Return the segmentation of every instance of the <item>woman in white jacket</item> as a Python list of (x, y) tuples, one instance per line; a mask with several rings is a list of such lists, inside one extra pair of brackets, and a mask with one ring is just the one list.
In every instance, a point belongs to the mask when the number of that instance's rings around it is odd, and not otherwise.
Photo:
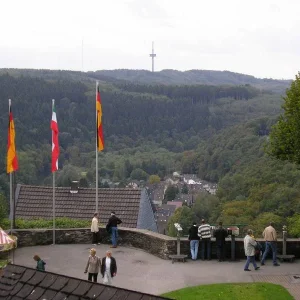
[(95, 245), (97, 244), (100, 245), (99, 238), (99, 233), (98, 218), (98, 214), (96, 213), (94, 213), (94, 217), (93, 217), (91, 225), (92, 239), (92, 244)]
[(254, 267), (255, 270), (257, 270), (260, 268), (256, 265), (255, 258), (255, 248), (257, 244), (257, 243), (252, 236), (253, 235), (253, 231), (250, 229), (249, 229), (245, 238), (244, 239), (244, 244), (245, 256), (248, 258), (244, 267), (244, 271), (251, 271), (249, 268), (250, 263), (252, 263)]

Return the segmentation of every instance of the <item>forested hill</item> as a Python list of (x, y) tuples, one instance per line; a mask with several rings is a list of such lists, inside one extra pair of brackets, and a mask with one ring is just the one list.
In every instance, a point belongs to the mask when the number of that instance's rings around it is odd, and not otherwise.
[(263, 79), (256, 78), (253, 76), (227, 71), (197, 70), (191, 70), (182, 72), (175, 70), (163, 70), (155, 73), (145, 70), (135, 70), (121, 69), (119, 70), (104, 70), (93, 72), (87, 72), (91, 76), (95, 76), (107, 80), (111, 78), (147, 84), (151, 83), (154, 84), (190, 85), (200, 84), (207, 85), (251, 85), (260, 89), (272, 90), (274, 92), (282, 93), (290, 84), (292, 80), (277, 80), (265, 78)]
[[(282, 100), (280, 95), (264, 92), (250, 85), (231, 86), (227, 85), (150, 85), (121, 80), (102, 79), (100, 83), (103, 111), (103, 124), (105, 140), (105, 150), (100, 154), (99, 165), (100, 177), (120, 182), (132, 179), (146, 179), (153, 174), (158, 174), (161, 178), (175, 170), (182, 170), (181, 155), (186, 151), (194, 150), (210, 137), (226, 128), (252, 119), (276, 117), (280, 112)], [(12, 99), (16, 131), (16, 142), (20, 166), (16, 179), (18, 183), (33, 184), (50, 184), (51, 134), (50, 128), (51, 110), (51, 99), (56, 99), (56, 110), (60, 132), (59, 137), (61, 151), (57, 181), (57, 185), (68, 185), (71, 180), (84, 178), (87, 186), (95, 184), (95, 80), (97, 76), (79, 72), (42, 70), (7, 70), (1, 69), (0, 74), (0, 168), (0, 191), (7, 179), (5, 172), (5, 162), (7, 135), (8, 99)], [(256, 134), (266, 134), (270, 127), (259, 121)]]
[(51, 80), (63, 79), (74, 80), (84, 82), (90, 82), (96, 79), (109, 83), (116, 84), (118, 83), (123, 84), (127, 82), (136, 83), (146, 85), (152, 84), (171, 85), (216, 85), (220, 86), (227, 85), (250, 85), (259, 89), (260, 90), (268, 90), (276, 93), (283, 94), (288, 86), (291, 84), (291, 80), (278, 80), (265, 78), (263, 79), (257, 78), (253, 76), (226, 71), (195, 70), (185, 71), (183, 72), (175, 70), (163, 70), (155, 73), (145, 70), (130, 70), (126, 69), (112, 70), (102, 70), (94, 72), (86, 72), (62, 70), (48, 70), (26, 69), (0, 69), (0, 74), (9, 74), (13, 76), (40, 77), (44, 79)]
[[(15, 183), (39, 185), (51, 185), (51, 132), (50, 127), (52, 98), (56, 99), (56, 108), (59, 130), (60, 153), (59, 160), (59, 170), (56, 174), (56, 186), (69, 186), (71, 180), (79, 180), (82, 187), (95, 187), (95, 79), (99, 79), (103, 112), (103, 126), (105, 142), (105, 149), (99, 155), (99, 186), (105, 186), (105, 181), (117, 183), (124, 187), (130, 180), (148, 181), (151, 175), (164, 179), (174, 171), (197, 174), (199, 177), (219, 184), (217, 195), (207, 208), (201, 194), (197, 199), (195, 207), (199, 221), (204, 217), (213, 222), (220, 220), (229, 223), (253, 223), (253, 228), (260, 229), (270, 218), (279, 224), (299, 210), (300, 204), (299, 185), (299, 171), (296, 166), (277, 162), (270, 159), (264, 154), (264, 145), (272, 125), (279, 116), (283, 102), (282, 96), (273, 90), (283, 86), (288, 82), (270, 80), (263, 90), (256, 85), (264, 81), (240, 74), (218, 72), (225, 76), (220, 86), (213, 75), (209, 82), (215, 84), (178, 84), (174, 85), (137, 82), (129, 76), (125, 78), (113, 78), (112, 74), (97, 72), (87, 73), (66, 71), (1, 69), (0, 74), (0, 219), (1, 217), (1, 199), (8, 199), (9, 181), (6, 172), (6, 159), (8, 112), (8, 99), (12, 99), (12, 108), (15, 122), (17, 151), (19, 162), (19, 169), (14, 175)], [(142, 72), (154, 77), (162, 72), (153, 74), (143, 71), (132, 71), (133, 75)], [(237, 85), (225, 84), (236, 81)], [(258, 225), (259, 219), (264, 221)]]

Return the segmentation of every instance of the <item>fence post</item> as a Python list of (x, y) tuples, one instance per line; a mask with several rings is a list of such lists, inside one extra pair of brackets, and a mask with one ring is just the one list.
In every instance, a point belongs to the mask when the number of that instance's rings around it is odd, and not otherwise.
[(283, 241), (282, 254), (285, 255), (286, 255), (286, 247), (287, 231), (287, 227), (285, 224), (283, 227)]

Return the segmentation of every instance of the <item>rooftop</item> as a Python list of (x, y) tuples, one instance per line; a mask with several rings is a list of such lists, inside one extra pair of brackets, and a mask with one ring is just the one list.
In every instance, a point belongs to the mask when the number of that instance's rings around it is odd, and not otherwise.
[(115, 300), (119, 299), (130, 300), (161, 300), (169, 298), (166, 298), (116, 287), (109, 286), (102, 284), (89, 282), (86, 280), (82, 280), (68, 276), (60, 275), (46, 271), (47, 272), (41, 272), (34, 269), (17, 265), (8, 265), (5, 269), (3, 274), (0, 278), (0, 299), (21, 299), (36, 300), (41, 299), (45, 300), (52, 299), (70, 299), (75, 300), (84, 299)]
[[(142, 194), (142, 189), (120, 188), (104, 188), (98, 190), (100, 222), (103, 223), (107, 222), (111, 211), (115, 211), (117, 216), (123, 221), (122, 226), (127, 227), (136, 228), (137, 225)], [(95, 211), (95, 188), (78, 188), (78, 193), (70, 193), (71, 187), (58, 187), (55, 189), (56, 201), (56, 217), (67, 217), (77, 219), (84, 219), (88, 220), (92, 218)], [(37, 217), (44, 218), (52, 218), (52, 194), (53, 192), (52, 187), (42, 186), (18, 185), (16, 192), (17, 201), (16, 212), (16, 217), (28, 219)]]

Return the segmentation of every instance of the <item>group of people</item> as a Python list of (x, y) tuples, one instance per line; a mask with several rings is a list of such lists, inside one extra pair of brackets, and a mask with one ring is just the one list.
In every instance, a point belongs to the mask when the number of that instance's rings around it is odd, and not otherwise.
[[(98, 275), (100, 271), (103, 278), (103, 283), (108, 285), (112, 285), (112, 279), (117, 273), (117, 269), (116, 258), (112, 257), (112, 253), (110, 250), (106, 251), (106, 256), (101, 259), (101, 258), (96, 255), (96, 249), (92, 248), (90, 252), (84, 273), (88, 273), (88, 280), (90, 281), (97, 282)], [(34, 255), (33, 259), (37, 262), (36, 269), (40, 271), (45, 272), (45, 267), (46, 263), (37, 255)]]
[[(117, 273), (117, 269), (116, 258), (112, 257), (112, 253), (110, 250), (106, 251), (106, 256), (101, 259), (101, 258), (96, 255), (96, 248), (90, 249), (90, 253), (84, 273), (88, 273), (88, 280), (90, 281), (97, 282), (99, 271), (103, 278), (103, 283), (110, 285), (112, 284), (112, 279)], [(115, 212), (111, 212), (111, 215), (106, 226), (106, 230), (111, 234), (112, 245), (111, 248), (117, 248), (118, 236), (118, 225), (123, 222), (115, 215)], [(95, 213), (91, 223), (92, 243), (93, 245), (100, 244), (100, 239), (99, 224), (98, 213)], [(38, 255), (34, 255), (33, 259), (37, 262), (36, 269), (40, 271), (45, 271), (45, 263)]]
[[(201, 242), (201, 260), (211, 260), (211, 238), (215, 236), (216, 242), (216, 249), (218, 261), (221, 262), (225, 260), (226, 254), (225, 239), (229, 234), (227, 229), (223, 228), (222, 222), (219, 222), (218, 227), (212, 232), (212, 228), (203, 218), (200, 227), (198, 227), (195, 221), (189, 230), (190, 251), (192, 260), (196, 260), (198, 256), (198, 251), (200, 240)], [(267, 256), (270, 251), (272, 252), (272, 260), (274, 266), (279, 266), (276, 256), (277, 256), (277, 238), (276, 231), (272, 222), (263, 230), (263, 237), (265, 241), (265, 248), (261, 260), (261, 266), (265, 265), (265, 261)], [(252, 229), (248, 229), (247, 234), (244, 239), (244, 247), (245, 255), (247, 258), (246, 263), (244, 267), (244, 271), (250, 271), (249, 266), (251, 262), (256, 270), (261, 269), (257, 265), (255, 260), (256, 252), (261, 252), (262, 246), (255, 240)]]
[[(211, 242), (212, 234), (211, 227), (203, 218), (199, 227), (197, 225), (195, 221), (192, 226), (189, 230), (189, 234), (190, 248), (192, 260), (196, 260), (198, 256), (199, 243), (201, 239), (201, 259), (203, 260), (208, 259), (206, 260), (211, 260)], [(213, 235), (216, 239), (217, 255), (218, 261), (221, 262), (225, 260), (225, 239), (228, 235), (228, 231), (223, 227), (222, 222), (219, 222), (218, 229), (214, 230)]]
[[(111, 248), (117, 248), (118, 236), (118, 225), (122, 223), (122, 222), (116, 215), (114, 211), (111, 212), (111, 217), (110, 217), (106, 226), (106, 228), (107, 232), (111, 234), (111, 238), (112, 244)], [(93, 217), (91, 226), (92, 238), (92, 243), (93, 245), (100, 244), (100, 239), (99, 224), (98, 213), (96, 212)]]
[[(102, 258), (102, 261), (96, 254), (96, 249), (92, 248), (90, 251), (90, 255), (86, 266), (85, 273), (88, 273), (88, 280), (91, 281), (97, 282), (98, 273), (101, 272), (103, 279), (103, 283), (110, 285), (112, 284), (112, 277), (116, 276), (117, 270), (116, 260), (112, 257), (112, 253), (108, 250), (106, 253), (106, 257)], [(118, 225), (122, 223), (113, 210), (106, 226), (107, 232), (111, 234), (111, 238), (112, 244), (111, 248), (117, 248), (118, 236)], [(96, 212), (93, 217), (91, 226), (92, 238), (92, 245), (100, 244), (100, 240), (99, 223), (98, 213)]]
[(117, 273), (117, 266), (116, 261), (114, 257), (112, 257), (112, 253), (110, 250), (106, 251), (106, 255), (104, 258), (100, 259), (100, 257), (96, 256), (96, 249), (92, 248), (90, 251), (90, 255), (88, 259), (86, 267), (84, 273), (88, 273), (88, 280), (90, 281), (97, 282), (98, 274), (100, 272), (103, 278), (103, 283), (106, 284), (111, 285), (112, 283), (112, 279)]
[[(216, 240), (217, 257), (219, 262), (224, 261), (226, 256), (225, 239), (229, 234), (227, 229), (223, 228), (222, 222), (220, 222), (217, 228), (212, 232), (212, 228), (203, 218), (199, 227), (197, 225), (195, 221), (189, 230), (189, 236), (191, 256), (192, 260), (196, 260), (198, 256), (199, 243), (201, 239), (201, 260), (211, 260), (211, 241), (212, 235)], [(84, 273), (88, 273), (88, 280), (91, 281), (97, 282), (99, 271), (103, 278), (103, 283), (110, 285), (112, 284), (112, 279), (117, 273), (117, 266), (116, 261), (110, 250), (106, 251), (106, 256), (101, 259), (101, 258), (96, 255), (96, 248), (90, 249), (90, 253)], [(267, 226), (263, 232), (263, 236), (265, 241), (265, 249), (261, 261), (261, 266), (265, 265), (265, 260), (269, 252), (272, 251), (273, 266), (279, 266), (276, 256), (277, 254), (277, 236), (272, 222)], [(256, 263), (255, 256), (256, 250), (261, 251), (261, 245), (256, 241), (252, 230), (248, 229), (247, 234), (244, 239), (244, 249), (247, 259), (244, 267), (244, 271), (252, 271), (248, 268), (252, 262), (255, 271), (261, 269)], [(111, 233), (112, 244), (111, 248), (116, 248), (118, 239), (118, 224), (123, 223), (115, 214), (115, 212), (111, 212), (111, 216), (106, 226), (106, 230)], [(100, 244), (99, 239), (99, 233), (98, 214), (95, 213), (91, 223), (92, 241), (93, 245)], [(33, 258), (37, 263), (36, 269), (40, 271), (45, 271), (45, 267), (46, 263), (36, 254)]]
[[(272, 222), (265, 228), (263, 232), (263, 237), (265, 241), (265, 249), (261, 259), (261, 266), (265, 266), (265, 261), (267, 256), (270, 251), (272, 252), (272, 260), (273, 266), (279, 266), (277, 259), (277, 236), (276, 231)], [(246, 237), (244, 239), (244, 245), (245, 255), (247, 258), (246, 263), (244, 267), (244, 271), (251, 271), (249, 268), (250, 263), (252, 263), (255, 270), (259, 270), (261, 268), (256, 265), (255, 254), (256, 250), (260, 252), (262, 247), (255, 239), (252, 230), (248, 229)]]

